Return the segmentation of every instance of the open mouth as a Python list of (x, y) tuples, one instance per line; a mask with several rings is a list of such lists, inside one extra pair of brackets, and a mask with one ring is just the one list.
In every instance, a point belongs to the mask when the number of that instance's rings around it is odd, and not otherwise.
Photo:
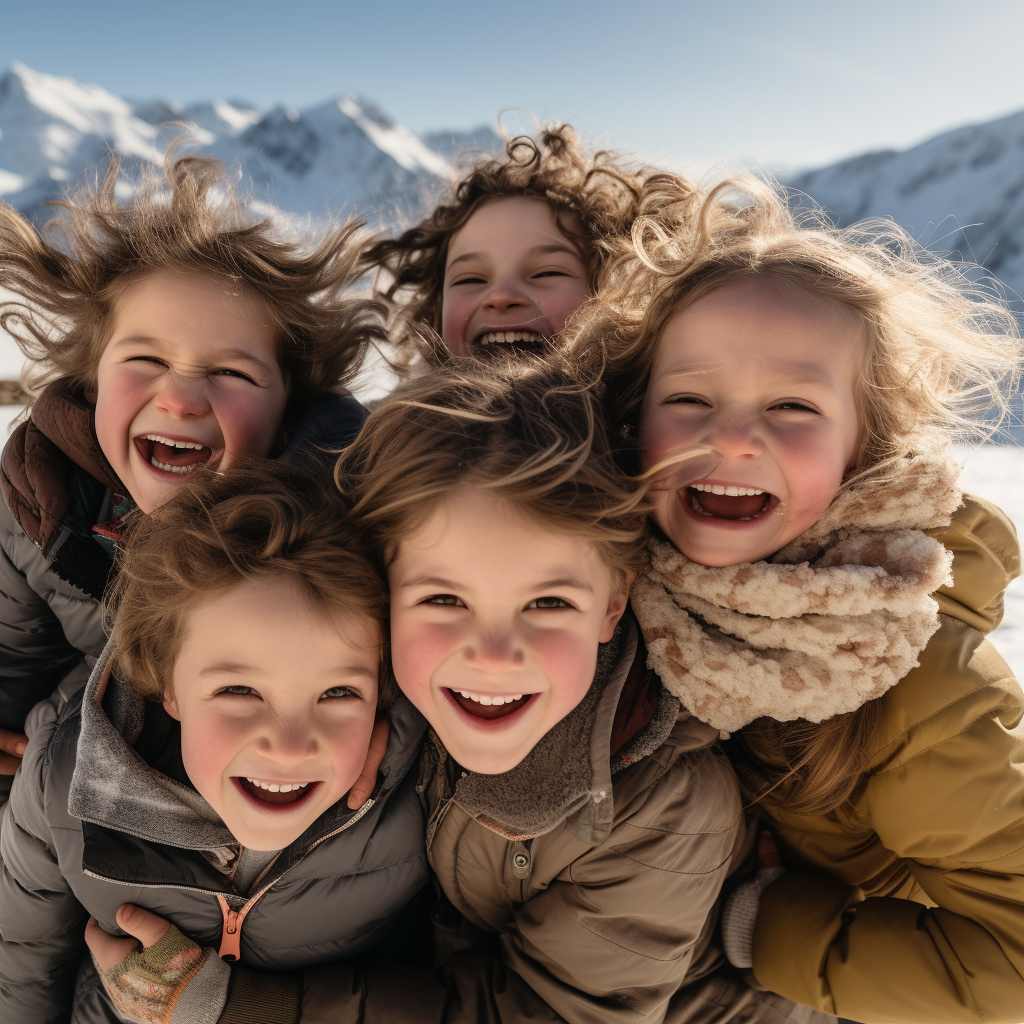
[(488, 331), (478, 336), (473, 343), (474, 353), (485, 358), (511, 354), (526, 353), (538, 354), (546, 351), (551, 346), (551, 338), (533, 330), (515, 329), (500, 331)]
[(778, 505), (778, 499), (770, 493), (756, 488), (743, 486), (697, 483), (686, 487), (686, 502), (691, 510), (702, 517), (740, 522), (756, 520)]
[(317, 781), (302, 783), (284, 783), (270, 782), (250, 777), (231, 777), (235, 784), (253, 802), (266, 807), (293, 807), (307, 801), (321, 783)]
[(160, 434), (146, 434), (134, 438), (134, 444), (144, 462), (163, 472), (183, 476), (190, 474), (210, 460), (214, 454), (212, 448), (195, 441), (174, 439)]
[(503, 696), (490, 695), (470, 691), (447, 689), (450, 696), (459, 707), (474, 717), (486, 720), (506, 718), (518, 712), (529, 703), (534, 694), (519, 694)]

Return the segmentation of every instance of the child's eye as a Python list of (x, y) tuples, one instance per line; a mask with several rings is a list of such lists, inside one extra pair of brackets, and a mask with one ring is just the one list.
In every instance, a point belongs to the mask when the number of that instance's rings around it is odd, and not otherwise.
[(556, 276), (572, 276), (568, 271), (559, 269), (547, 269), (536, 273), (532, 276), (535, 278), (540, 278)]
[(248, 375), (238, 370), (230, 368), (219, 368), (211, 371), (210, 376), (227, 376), (241, 379), (255, 385), (256, 381)]
[(128, 358), (125, 362), (146, 362), (161, 366), (167, 366), (166, 362), (158, 357), (152, 356), (137, 355)]
[(447, 594), (436, 594), (428, 597), (420, 603), (424, 604), (459, 607), (465, 607), (464, 603), (455, 595)]
[(786, 411), (796, 411), (807, 412), (817, 414), (817, 410), (810, 406), (801, 402), (795, 401), (779, 402), (770, 408), (775, 410)]
[(573, 606), (568, 602), (560, 598), (548, 596), (535, 599), (526, 606), (527, 609), (539, 609), (572, 608)]
[(486, 278), (477, 275), (475, 276), (462, 277), (449, 283), (451, 287), (468, 284), (481, 284), (486, 283)]
[(681, 395), (668, 398), (665, 404), (688, 405), (694, 405), (710, 407), (710, 403), (706, 400), (694, 395)]
[(350, 687), (344, 686), (336, 686), (327, 690), (320, 696), (319, 700), (332, 699), (351, 697), (360, 698), (362, 694)]
[(218, 689), (214, 695), (247, 696), (254, 696), (259, 698), (259, 693), (249, 686), (239, 685), (231, 685)]

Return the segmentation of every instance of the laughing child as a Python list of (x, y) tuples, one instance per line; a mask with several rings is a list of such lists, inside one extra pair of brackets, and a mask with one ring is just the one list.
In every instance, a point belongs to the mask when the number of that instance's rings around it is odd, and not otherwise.
[[(89, 675), (83, 657), (98, 655), (105, 642), (99, 606), (123, 523), (135, 509), (148, 514), (169, 498), (202, 464), (224, 470), (243, 454), (274, 455), (320, 443), (337, 447), (353, 437), (365, 414), (353, 398), (331, 392), (355, 374), (367, 347), (384, 337), (379, 306), (344, 297), (357, 253), (351, 225), (331, 232), (311, 251), (280, 237), (268, 221), (254, 221), (225, 188), (217, 162), (196, 157), (168, 161), (165, 183), (140, 189), (128, 203), (118, 203), (116, 165), (100, 188), (62, 203), (64, 220), (52, 222), (42, 236), (13, 209), (0, 205), (0, 284), (18, 298), (3, 305), (0, 320), (32, 362), (34, 383), (47, 384), (2, 452), (0, 530), (0, 747), (19, 753), (25, 715), (62, 681), (69, 692)], [(2, 800), (18, 759), (0, 753)]]
[[(728, 733), (746, 799), (759, 803), (792, 871), (759, 892), (768, 875), (737, 897), (725, 919), (729, 957), (770, 989), (806, 1005), (861, 1022), (1017, 1022), (1024, 1009), (1024, 693), (985, 637), (1002, 615), (1002, 591), (1020, 568), (1014, 530), (996, 508), (961, 494), (947, 440), (1013, 387), (1022, 353), (1016, 324), (1006, 307), (971, 288), (955, 265), (917, 248), (894, 227), (841, 230), (795, 223), (784, 198), (758, 181), (712, 189), (692, 217), (688, 190), (680, 189), (683, 216), (675, 216), (668, 192), (658, 216), (636, 225), (641, 257), (598, 302), (577, 341), (585, 352), (607, 344), (609, 417), (636, 447), (641, 467), (658, 478), (653, 516), (661, 534), (630, 595), (655, 670), (691, 713)], [(715, 450), (718, 466), (696, 481), (674, 481), (668, 466), (677, 452), (697, 445)]]
[(569, 318), (596, 288), (612, 241), (629, 236), (641, 183), (655, 172), (629, 167), (606, 151), (588, 157), (569, 125), (552, 125), (535, 141), (523, 135), (508, 142), (506, 159), (486, 159), (476, 163), (455, 186), (451, 200), (438, 206), (429, 217), (397, 238), (381, 241), (366, 251), (365, 264), (382, 272), (386, 285), (382, 295), (397, 309), (391, 339), (408, 361), (417, 356), (438, 365), (452, 356), (498, 357), (517, 352), (541, 352), (558, 342)]
[[(88, 957), (82, 962), (84, 918), (114, 930), (116, 910), (126, 899), (157, 912), (219, 952), (192, 954), (172, 931), (162, 951), (193, 984), (176, 1013), (216, 1022), (224, 1000), (230, 960), (273, 971), (382, 954), (402, 926), (402, 911), (427, 880), (422, 817), (413, 768), (425, 726), (405, 700), (392, 703), (388, 676), (380, 676), (385, 583), (336, 495), (318, 475), (264, 459), (188, 486), (155, 515), (136, 519), (119, 554), (112, 639), (83, 693), (42, 703), (32, 714), (32, 738), (14, 785), (0, 840), (0, 1019), (28, 1024), (66, 1018), (74, 1000), (74, 1022), (120, 1021)], [(363, 770), (376, 710), (389, 707), (390, 738), (375, 796), (353, 813), (342, 799)], [(127, 969), (112, 986), (124, 1005), (151, 1020), (164, 1020), (147, 975)]]

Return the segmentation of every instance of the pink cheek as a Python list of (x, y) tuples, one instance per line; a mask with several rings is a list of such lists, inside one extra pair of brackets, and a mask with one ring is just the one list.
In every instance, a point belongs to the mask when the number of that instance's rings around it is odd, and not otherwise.
[(392, 667), (399, 686), (409, 699), (418, 704), (429, 696), (431, 689), (431, 680), (435, 670), (449, 658), (453, 651), (454, 641), (451, 630), (431, 624), (402, 624), (393, 620), (391, 638)]

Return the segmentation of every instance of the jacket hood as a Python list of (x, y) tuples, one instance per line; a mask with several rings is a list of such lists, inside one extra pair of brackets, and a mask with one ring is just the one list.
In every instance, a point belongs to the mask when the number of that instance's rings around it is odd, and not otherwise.
[[(495, 775), (467, 773), (456, 782), (453, 799), (484, 826), (510, 840), (519, 841), (543, 835), (564, 822), (577, 838), (593, 846), (601, 843), (611, 831), (614, 810), (612, 778), (616, 772), (645, 757), (662, 745), (675, 727), (679, 711), (679, 700), (658, 685), (656, 704), (647, 722), (612, 754), (612, 736), (621, 722), (620, 705), (640, 648), (639, 633), (633, 616), (627, 612), (611, 641), (600, 646), (594, 682), (578, 706), (544, 736), (522, 762), (508, 772)], [(695, 749), (709, 745), (717, 736), (714, 730), (695, 722), (691, 747)], [(424, 765), (427, 772), (436, 770), (436, 763)], [(642, 652), (638, 668), (644, 669)]]
[(997, 506), (981, 498), (965, 494), (963, 502), (953, 515), (949, 528), (931, 531), (929, 535), (940, 541), (953, 555), (952, 571), (953, 583), (939, 589), (935, 594), (940, 611), (964, 622), (983, 633), (991, 632), (1002, 621), (1004, 606), (1004, 592), (1007, 586), (1021, 571), (1020, 549), (1014, 525)]
[[(209, 803), (189, 783), (180, 760), (180, 734), (177, 723), (155, 702), (147, 700), (111, 674), (111, 644), (107, 645), (94, 668), (81, 699), (80, 724), (76, 762), (71, 781), (68, 812), (86, 822), (153, 843), (189, 850), (209, 850), (239, 845)], [(408, 702), (401, 698), (390, 711), (391, 729), (376, 791), (362, 808), (352, 812), (342, 799), (323, 814), (287, 849), (277, 864), (282, 870), (318, 841), (385, 798), (400, 782), (415, 759), (426, 724)]]

